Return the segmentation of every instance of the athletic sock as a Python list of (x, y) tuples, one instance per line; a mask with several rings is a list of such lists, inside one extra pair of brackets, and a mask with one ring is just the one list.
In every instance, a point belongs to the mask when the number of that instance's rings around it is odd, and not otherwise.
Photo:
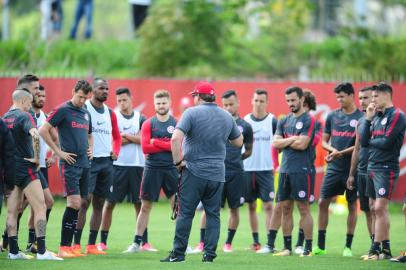
[(148, 229), (147, 227), (144, 231), (144, 234), (142, 236), (142, 242), (143, 244), (148, 243)]
[(277, 230), (269, 230), (268, 236), (268, 240), (267, 244), (269, 248), (274, 248), (275, 246), (275, 241), (277, 234)]
[(382, 252), (387, 253), (385, 254), (391, 255), (390, 240), (383, 240), (382, 243)]
[(300, 228), (298, 234), (298, 239), (296, 245), (297, 246), (303, 246), (304, 240), (304, 233), (303, 229)]
[(312, 249), (312, 239), (307, 240), (306, 238), (305, 243), (304, 251), (305, 250), (310, 251), (311, 253)]
[(35, 229), (31, 229), (30, 227), (28, 237), (28, 244), (32, 244), (35, 243), (36, 236), (35, 231)]
[(100, 233), (101, 240), (100, 242), (106, 245), (107, 245), (107, 240), (109, 232), (110, 231), (103, 231), (103, 229)]
[(318, 233), (318, 247), (323, 250), (325, 249), (326, 232), (326, 230), (319, 230)]
[(47, 208), (46, 215), (46, 219), (48, 223), (49, 218), (52, 208), (48, 209)]
[(98, 230), (90, 230), (88, 242), (88, 245), (95, 245), (98, 233)]
[(142, 240), (142, 236), (136, 235), (135, 235), (134, 239), (134, 243), (140, 245), (141, 245)]
[(236, 232), (236, 230), (234, 229), (228, 229), (228, 233), (227, 237), (226, 244), (231, 244), (233, 240), (234, 236)]
[(291, 252), (292, 248), (292, 236), (284, 236), (284, 248), (290, 250)]
[(355, 235), (349, 234), (347, 234), (346, 237), (346, 243), (345, 245), (346, 247), (351, 249), (353, 237)]
[(19, 250), (18, 241), (18, 236), (9, 236), (8, 239), (9, 246), (9, 250), (11, 254), (18, 254)]
[(255, 243), (259, 243), (259, 236), (258, 232), (253, 232), (252, 234), (254, 244)]
[(8, 244), (8, 236), (7, 229), (5, 229), (2, 236), (3, 244), (3, 248), (7, 248)]
[(376, 234), (372, 234), (370, 237), (371, 241), (371, 245), (374, 243), (375, 235)]
[(80, 229), (74, 229), (74, 244), (79, 245), (80, 245), (81, 242), (82, 232), (84, 230)]
[(63, 246), (71, 246), (73, 236), (75, 228), (75, 225), (77, 221), (78, 214), (78, 210), (68, 207), (66, 207), (63, 217), (62, 222), (61, 237), (61, 241), (60, 245)]
[(44, 254), (46, 251), (45, 236), (41, 236), (43, 237), (37, 237), (37, 250), (38, 254)]
[(374, 242), (372, 246), (372, 250), (375, 254), (379, 254), (380, 252), (380, 242)]
[(206, 229), (205, 228), (201, 228), (200, 231), (200, 241), (201, 243), (204, 242), (205, 237), (205, 233)]

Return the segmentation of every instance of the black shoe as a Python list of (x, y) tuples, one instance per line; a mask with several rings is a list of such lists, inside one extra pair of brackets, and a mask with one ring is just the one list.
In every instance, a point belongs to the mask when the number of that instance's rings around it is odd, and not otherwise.
[(35, 254), (37, 253), (37, 245), (34, 243), (29, 243), (26, 248), (26, 252), (29, 252)]
[(184, 255), (183, 257), (179, 256), (176, 255), (174, 251), (170, 251), (169, 256), (165, 258), (160, 260), (160, 262), (184, 262), (185, 260)]
[(202, 262), (207, 262), (212, 263), (215, 257), (207, 255), (204, 255), (202, 259)]
[(391, 259), (392, 257), (391, 251), (386, 249), (382, 249), (381, 254), (379, 256), (380, 259)]

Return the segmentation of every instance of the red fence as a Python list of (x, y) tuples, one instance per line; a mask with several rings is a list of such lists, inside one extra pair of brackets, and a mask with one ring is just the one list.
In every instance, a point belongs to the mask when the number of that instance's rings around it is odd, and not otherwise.
[[(268, 81), (260, 82), (228, 81), (217, 81), (213, 83), (219, 96), (224, 91), (230, 89), (234, 89), (238, 92), (241, 106), (240, 111), (241, 115), (245, 115), (251, 111), (251, 99), (254, 89), (259, 88), (264, 88), (268, 90), (270, 95), (269, 111), (278, 116), (282, 114), (286, 114), (289, 110), (284, 101), (284, 90), (289, 86), (294, 84), (304, 88), (310, 89), (316, 94), (318, 106), (317, 117), (324, 120), (329, 111), (338, 106), (332, 91), (335, 83), (305, 83), (283, 82), (272, 82)], [(115, 106), (114, 90), (119, 87), (124, 86), (132, 90), (133, 98), (133, 105), (148, 117), (153, 115), (152, 93), (158, 89), (168, 89), (171, 93), (173, 102), (172, 106), (174, 116), (180, 115), (180, 99), (185, 96), (194, 87), (195, 81), (159, 79), (138, 79), (136, 80), (110, 80), (110, 95), (107, 104), (113, 107)], [(44, 111), (48, 112), (54, 107), (66, 100), (70, 99), (75, 79), (41, 79), (41, 83), (46, 89), (47, 98)], [(0, 104), (0, 111), (1, 115), (7, 111), (11, 103), (11, 93), (14, 89), (16, 84), (16, 78), (0, 78), (0, 89), (1, 93)], [(401, 152), (401, 174), (393, 198), (401, 201), (406, 194), (406, 141)], [(395, 105), (406, 111), (406, 84), (393, 84)], [(56, 168), (51, 168), (50, 175), (50, 187), (54, 194), (61, 194), (63, 190)], [(322, 171), (322, 152), (318, 151), (318, 156), (317, 163), (319, 171)], [(319, 191), (322, 178), (322, 173), (318, 173), (317, 177), (316, 190)], [(356, 83), (354, 86), (358, 89), (363, 86), (367, 85), (367, 83)]]

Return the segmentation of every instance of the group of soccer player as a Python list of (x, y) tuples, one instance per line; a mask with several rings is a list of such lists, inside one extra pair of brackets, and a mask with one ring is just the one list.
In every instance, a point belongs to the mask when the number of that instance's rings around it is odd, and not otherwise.
[[(178, 121), (170, 114), (171, 98), (168, 90), (157, 90), (153, 95), (155, 115), (148, 119), (133, 108), (131, 91), (127, 88), (119, 88), (115, 90), (117, 110), (110, 109), (105, 103), (109, 95), (109, 82), (102, 78), (95, 78), (91, 84), (85, 80), (79, 80), (72, 89), (72, 99), (61, 104), (47, 116), (42, 110), (46, 95), (38, 77), (29, 74), (20, 78), (12, 95), (13, 101), (12, 108), (2, 117), (10, 132), (15, 146), (15, 187), (7, 191), (7, 224), (3, 236), (1, 250), (8, 249), (8, 259), (33, 259), (28, 253), (36, 253), (36, 259), (51, 260), (106, 254), (108, 237), (115, 205), (127, 198), (135, 207), (136, 227), (133, 243), (123, 252), (157, 251), (148, 241), (148, 223), (153, 203), (158, 201), (162, 189), (169, 200), (171, 208), (176, 211), (175, 195), (181, 175), (171, 154), (171, 138)], [(221, 95), (222, 107), (231, 114), (243, 136), (243, 147), (237, 147), (230, 143), (226, 146), (225, 173), (222, 207), (227, 203), (230, 210), (227, 239), (223, 247), (223, 252), (233, 252), (232, 243), (240, 221), (239, 208), (247, 202), (253, 241), (251, 248), (258, 253), (271, 253), (275, 256), (292, 256), (293, 209), (296, 204), (300, 214), (299, 233), (294, 252), (302, 257), (327, 254), (326, 238), (330, 204), (336, 196), (345, 194), (348, 204), (347, 230), (343, 256), (352, 256), (351, 246), (357, 219), (357, 199), (366, 216), (371, 245), (363, 260), (392, 259), (389, 238), (389, 220), (388, 205), (399, 175), (399, 157), (406, 127), (406, 116), (392, 104), (393, 89), (388, 83), (381, 83), (360, 89), (359, 98), (362, 111), (357, 108), (352, 83), (340, 83), (333, 89), (340, 107), (329, 113), (323, 126), (310, 112), (316, 110), (316, 99), (312, 91), (293, 86), (285, 90), (285, 99), (291, 113), (279, 119), (267, 111), (268, 105), (273, 105), (266, 89), (255, 89), (252, 100), (252, 113), (240, 118), (238, 93), (234, 90), (228, 90)], [(48, 168), (59, 160), (59, 170), (64, 186), (66, 205), (62, 220), (60, 248), (57, 254), (47, 250), (45, 240), (47, 223), (53, 204), (53, 198), (48, 186)], [(328, 165), (322, 184), (319, 201), (317, 246), (313, 248), (313, 219), (309, 205), (314, 202), (316, 146), (320, 143), (328, 153), (325, 159)], [(18, 246), (18, 228), (23, 211), (29, 204), (31, 209), (29, 221), (29, 237), (25, 254)], [(263, 201), (267, 244), (260, 246), (256, 199)], [(206, 235), (206, 217), (203, 211), (200, 232), (200, 242), (195, 249), (188, 249), (187, 254), (204, 252)], [(81, 244), (82, 232), (86, 222), (86, 213), (91, 204), (92, 210), (88, 243), (83, 251)], [(280, 250), (275, 249), (275, 239), (281, 226), (285, 246)], [(278, 190), (274, 191), (274, 174), (279, 171)], [(100, 229), (100, 244), (95, 243)], [(278, 160), (278, 154), (282, 155), (281, 165)]]

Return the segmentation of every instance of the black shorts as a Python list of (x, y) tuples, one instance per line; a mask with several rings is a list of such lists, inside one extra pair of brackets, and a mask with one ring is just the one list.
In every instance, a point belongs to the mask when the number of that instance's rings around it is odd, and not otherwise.
[(310, 172), (306, 172), (302, 173), (280, 173), (278, 180), (278, 190), (276, 196), (276, 201), (279, 202), (289, 200), (302, 201), (306, 201), (310, 202), (311, 192), (311, 179)]
[(36, 170), (36, 166), (32, 164), (22, 163), (16, 163), (16, 172), (15, 185), (22, 189), (24, 189), (33, 181), (39, 180), (38, 170), (37, 172)]
[(71, 165), (64, 163), (60, 163), (60, 172), (62, 180), (64, 185), (65, 191), (64, 190), (65, 196), (75, 195), (79, 195), (83, 198), (86, 198), (88, 194), (88, 184), (89, 168), (84, 168), (73, 165)]
[(245, 184), (245, 201), (249, 203), (255, 202), (258, 197), (264, 202), (268, 202), (273, 200), (275, 195), (274, 192), (274, 178), (273, 171), (272, 170), (268, 171), (250, 171), (244, 172)]
[(243, 192), (244, 180), (243, 176), (244, 176), (243, 172), (238, 172), (224, 176), (226, 181), (224, 185), (222, 196), (221, 207), (225, 206), (226, 199), (229, 207), (229, 208), (234, 209), (239, 208), (244, 202)]
[(369, 202), (369, 198), (367, 195), (367, 186), (368, 176), (366, 172), (362, 172), (358, 171), (357, 174), (357, 191), (360, 204), (360, 209), (365, 212), (366, 212), (370, 211)]
[(312, 204), (315, 200), (315, 196), (314, 189), (315, 191), (316, 174), (316, 169), (313, 167), (310, 171), (310, 193), (309, 202)]
[(40, 171), (38, 171), (39, 179), (41, 182), (42, 189), (44, 190), (48, 188), (49, 188), (48, 179), (48, 169), (46, 168), (40, 168)]
[(140, 199), (154, 202), (158, 201), (160, 193), (161, 187), (168, 199), (175, 194), (178, 188), (178, 177), (179, 175), (176, 168), (161, 169), (151, 168), (144, 168), (143, 176), (141, 184), (141, 190)]
[(141, 202), (139, 197), (140, 193), (140, 189), (143, 171), (143, 167), (129, 166), (113, 166), (114, 170), (114, 177), (113, 184), (111, 188), (111, 191), (107, 200), (113, 203), (122, 202), (128, 194), (128, 201), (132, 203)]
[(346, 183), (349, 175), (349, 171), (341, 172), (327, 171), (323, 179), (323, 182), (321, 188), (321, 192), (320, 196), (322, 199), (326, 199), (334, 197), (338, 195), (343, 195), (345, 191), (347, 201), (351, 203), (357, 201), (357, 194), (356, 189), (351, 190), (347, 189)]
[(114, 173), (113, 166), (113, 162), (110, 157), (101, 157), (97, 158), (93, 158), (91, 162), (91, 167), (89, 171), (89, 179), (88, 188), (89, 188), (88, 192), (102, 198), (106, 198), (109, 196), (111, 185), (112, 187)]
[(368, 197), (373, 199), (380, 198), (385, 198), (390, 200), (392, 195), (398, 179), (399, 173), (392, 170), (382, 171), (372, 171), (368, 170), (367, 193)]

